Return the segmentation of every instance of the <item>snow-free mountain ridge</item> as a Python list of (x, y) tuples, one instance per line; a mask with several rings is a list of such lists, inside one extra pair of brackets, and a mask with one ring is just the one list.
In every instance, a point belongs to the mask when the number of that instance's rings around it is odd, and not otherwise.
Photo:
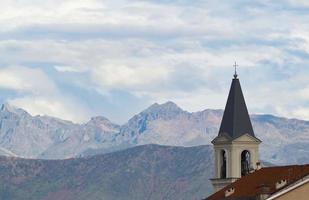
[(0, 200), (6, 200), (10, 199), (19, 200), (88, 200), (97, 200), (101, 199), (116, 200), (153, 200), (162, 199), (177, 200), (181, 199), (190, 200), (202, 199), (212, 193), (212, 187), (209, 180), (212, 176), (213, 172), (213, 165), (212, 148), (208, 145), (192, 147), (172, 147), (157, 145), (141, 145), (141, 146), (130, 148), (125, 150), (102, 155), (76, 159), (56, 160), (24, 159), (16, 158), (0, 157)]
[[(209, 144), (212, 139), (217, 135), (223, 112), (222, 110), (216, 110), (208, 109), (198, 112), (188, 112), (183, 110), (173, 102), (168, 102), (163, 104), (156, 103), (133, 117), (125, 124), (120, 126), (111, 122), (106, 118), (101, 116), (93, 117), (89, 122), (82, 124), (78, 124), (48, 116), (32, 116), (22, 109), (5, 104), (1, 107), (0, 114), (0, 155), (13, 156), (28, 158), (61, 159), (110, 152), (139, 145), (152, 143), (157, 144), (175, 146), (193, 146)], [(309, 162), (309, 122), (304, 120), (290, 119), (283, 118), (270, 115), (250, 115), (256, 136), (264, 142), (260, 145), (261, 159), (279, 164), (304, 163)]]

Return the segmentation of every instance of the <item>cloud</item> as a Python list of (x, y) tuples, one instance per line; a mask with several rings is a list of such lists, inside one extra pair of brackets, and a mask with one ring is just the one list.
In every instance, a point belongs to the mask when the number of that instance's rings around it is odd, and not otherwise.
[(138, 89), (142, 87), (147, 87), (147, 85), (162, 81), (167, 78), (168, 72), (166, 68), (160, 67), (155, 67), (151, 69), (151, 66), (145, 67), (131, 67), (123, 65), (107, 65), (95, 68), (92, 73), (93, 75), (93, 79), (96, 83), (101, 84), (103, 88), (114, 89), (114, 88), (119, 89)]
[(31, 113), (33, 115), (45, 115), (57, 117), (61, 119), (69, 120), (75, 122), (80, 123), (85, 122), (90, 119), (88, 114), (87, 116), (87, 110), (84, 109), (72, 102), (64, 98), (59, 98), (59, 96), (55, 97), (56, 96), (49, 98), (45, 96), (23, 96), (25, 97), (17, 98), (9, 100), (9, 103), (13, 105), (24, 109)]
[(305, 0), (289, 0), (288, 2), (293, 5), (296, 6), (305, 7), (309, 7), (309, 2)]
[(34, 69), (28, 68), (21, 66), (11, 66), (13, 67), (3, 68), (5, 69), (0, 69), (0, 87), (8, 89), (18, 90), (16, 91), (20, 92), (31, 93), (36, 95), (37, 94), (44, 94), (55, 93), (56, 89), (55, 85), (42, 70), (38, 69)]
[[(0, 66), (28, 66), (21, 70), (12, 68), (4, 69), (9, 76), (3, 75), (0, 81), (0, 87), (19, 92), (14, 103), (24, 105), (31, 101), (35, 102), (37, 113), (47, 112), (53, 115), (75, 118), (68, 114), (74, 109), (70, 107), (70, 102), (78, 102), (74, 106), (83, 108), (77, 112), (88, 113), (87, 105), (90, 99), (99, 96), (105, 99), (123, 98), (127, 100), (133, 94), (133, 99), (147, 102), (173, 100), (188, 110), (199, 110), (209, 107), (223, 108), (233, 71), (232, 65), (236, 60), (239, 64), (239, 74), (248, 103), (250, 112), (268, 112), (289, 117), (306, 116), (299, 111), (306, 107), (308, 80), (309, 49), (308, 26), (309, 17), (304, 1), (244, 1), (240, 0), (220, 2), (208, 1), (167, 1), (153, 0), (149, 1), (121, 0), (108, 1), (94, 0), (85, 1), (81, 0), (11, 1), (6, 0), (1, 3), (0, 30)], [(116, 103), (111, 101), (103, 106), (114, 107)], [(47, 93), (52, 94), (56, 98), (48, 98)], [(100, 107), (97, 102), (93, 107)], [(127, 95), (119, 97), (119, 93)]]
[(304, 119), (308, 120), (309, 118), (309, 108), (307, 107), (299, 107), (301, 108), (297, 108), (293, 113), (293, 116), (296, 118), (300, 119)]
[(29, 68), (21, 66), (16, 66), (12, 67), (8, 67), (0, 70), (0, 88), (14, 90), (20, 94), (14, 98), (6, 100), (11, 104), (23, 108), (29, 112), (33, 115), (48, 115), (76, 122), (83, 122), (89, 119), (89, 114), (87, 109), (81, 105), (73, 98), (67, 95), (60, 92), (56, 85), (41, 69), (33, 68)]
[(80, 73), (85, 71), (82, 67), (66, 66), (61, 66), (58, 65), (54, 66), (55, 69), (60, 72), (73, 72)]

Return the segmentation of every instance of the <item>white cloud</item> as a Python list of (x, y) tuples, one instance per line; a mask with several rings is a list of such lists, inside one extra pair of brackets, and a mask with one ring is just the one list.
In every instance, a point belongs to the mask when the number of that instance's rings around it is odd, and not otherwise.
[(58, 96), (51, 97), (43, 96), (25, 96), (23, 97), (10, 100), (9, 99), (9, 103), (17, 107), (23, 108), (33, 115), (45, 115), (52, 116), (71, 121), (80, 123), (89, 120), (89, 115), (88, 111), (83, 108), (75, 103), (73, 103), (74, 99), (71, 99), (72, 101), (67, 100)]
[[(76, 83), (90, 91), (93, 87), (102, 94), (110, 94), (114, 90), (121, 90), (141, 98), (146, 96), (153, 101), (174, 100), (187, 110), (198, 110), (207, 107), (220, 107), (226, 99), (227, 90), (233, 70), (231, 66), (235, 60), (239, 63), (240, 78), (246, 81), (245, 88), (249, 102), (254, 111), (272, 112), (276, 114), (292, 116), (298, 105), (303, 104), (307, 91), (301, 89), (308, 87), (308, 63), (309, 42), (307, 26), (309, 18), (299, 5), (305, 6), (302, 1), (285, 2), (277, 2), (260, 0), (252, 2), (235, 1), (219, 3), (212, 1), (139, 1), (117, 0), (111, 1), (89, 0), (45, 0), (13, 1), (3, 0), (0, 9), (0, 62), (4, 66), (16, 64), (34, 66), (42, 65), (41, 70), (27, 68), (22, 71), (10, 69), (10, 76), (0, 74), (0, 87), (14, 90), (25, 93), (15, 104), (25, 105), (31, 101), (35, 102), (36, 108), (29, 108), (34, 113), (47, 112), (53, 115), (74, 118), (68, 114), (72, 109), (68, 106), (71, 97), (62, 97), (64, 92), (59, 90), (63, 83), (70, 86)], [(62, 75), (63, 79), (57, 83), (50, 77)], [(55, 99), (46, 98), (46, 93), (53, 94)], [(54, 74), (47, 76), (47, 71), (52, 69)], [(281, 91), (289, 92), (290, 96), (286, 97)], [(45, 71), (46, 66), (53, 66)], [(51, 111), (50, 106), (54, 108), (55, 112)]]
[(123, 65), (107, 65), (100, 67), (94, 68), (92, 73), (94, 78), (92, 79), (104, 88), (111, 89), (132, 89), (147, 88), (147, 86), (158, 83), (158, 82), (163, 81), (168, 78), (168, 69), (161, 67), (150, 67), (152, 66), (144, 67), (131, 67)]
[(17, 66), (13, 67), (8, 67), (0, 70), (0, 87), (2, 88), (14, 90), (22, 94), (15, 98), (9, 99), (8, 100), (9, 103), (18, 107), (25, 109), (33, 115), (38, 115), (40, 114), (52, 116), (76, 122), (84, 122), (89, 119), (90, 115), (88, 110), (84, 107), (76, 102), (73, 98), (67, 95), (60, 92), (55, 84), (41, 69), (33, 68), (29, 68), (21, 66)]
[(43, 71), (39, 69), (34, 69), (28, 68), (21, 66), (12, 66), (14, 67), (3, 68), (5, 69), (0, 69), (0, 87), (10, 89), (16, 90), (20, 92), (29, 92), (33, 94), (44, 94), (55, 93), (56, 89), (56, 88), (55, 84), (51, 81)]
[(2, 14), (0, 17), (1, 30), (6, 31), (27, 26), (36, 24), (73, 23), (79, 23), (81, 22), (90, 23), (97, 17), (93, 15), (98, 10), (104, 8), (104, 5), (100, 1), (92, 0), (68, 0), (64, 1), (58, 0), (48, 0), (42, 1), (34, 0), (24, 1), (20, 1), (2, 0), (1, 3), (0, 11)]
[(300, 89), (298, 93), (298, 95), (300, 98), (304, 98), (303, 99), (308, 101), (309, 99), (309, 87), (305, 87), (305, 88)]
[(71, 66), (61, 66), (57, 65), (53, 67), (55, 68), (55, 69), (60, 72), (74, 72), (78, 73), (85, 72), (85, 69), (81, 67)]
[(309, 120), (309, 108), (307, 107), (301, 107), (297, 108), (294, 112), (293, 110), (293, 116), (296, 118), (300, 119)]
[(288, 0), (288, 2), (289, 2), (293, 5), (304, 7), (309, 7), (309, 2), (306, 0)]

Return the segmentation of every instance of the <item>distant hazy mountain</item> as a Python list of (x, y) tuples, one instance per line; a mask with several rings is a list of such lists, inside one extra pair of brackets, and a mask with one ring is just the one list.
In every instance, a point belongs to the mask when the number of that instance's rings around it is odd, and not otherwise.
[[(155, 104), (151, 106), (128, 121), (128, 123), (121, 127), (120, 134), (128, 139), (132, 145), (137, 144), (145, 144), (154, 143), (166, 145), (183, 146), (191, 146), (207, 144), (217, 135), (223, 114), (223, 110), (212, 110), (208, 109), (200, 112), (196, 112), (192, 113), (184, 111), (171, 101), (161, 105)], [(260, 147), (261, 158), (270, 162), (278, 164), (309, 163), (309, 122), (301, 120), (281, 118), (270, 115), (252, 115), (251, 118), (256, 135), (263, 141)]]
[(106, 200), (155, 200), (159, 199), (178, 200), (199, 200), (209, 195), (212, 189), (209, 179), (213, 173), (212, 147), (208, 146), (186, 147), (170, 147), (154, 145), (146, 145), (132, 148), (122, 151), (86, 158), (79, 158), (63, 160), (30, 160), (15, 158), (0, 157), (0, 199), (29, 200)]
[[(51, 117), (31, 116), (26, 111), (12, 107), (6, 104), (2, 106), (0, 113), (0, 154), (5, 155), (15, 155), (30, 158), (49, 158), (56, 159), (110, 152), (121, 149), (138, 145), (154, 143), (156, 144), (176, 146), (192, 146), (209, 144), (218, 132), (223, 112), (222, 110), (212, 110), (208, 109), (200, 112), (191, 113), (183, 110), (170, 101), (164, 104), (154, 104), (145, 110), (131, 118), (127, 123), (121, 126), (112, 123), (104, 117), (100, 117), (92, 118), (87, 124), (76, 124)], [(256, 134), (263, 142), (260, 149), (262, 159), (278, 164), (297, 163), (309, 163), (309, 122), (301, 120), (281, 118), (269, 115), (252, 115), (251, 117), (254, 128)]]
[(16, 155), (20, 157), (31, 158), (54, 158), (52, 159), (73, 157), (78, 155), (90, 148), (104, 148), (107, 143), (111, 141), (115, 134), (119, 132), (119, 126), (112, 123), (104, 117), (97, 117), (93, 118), (87, 123), (81, 125), (51, 117), (45, 116), (32, 116), (22, 109), (15, 108), (5, 103), (0, 110), (0, 152), (4, 155)]

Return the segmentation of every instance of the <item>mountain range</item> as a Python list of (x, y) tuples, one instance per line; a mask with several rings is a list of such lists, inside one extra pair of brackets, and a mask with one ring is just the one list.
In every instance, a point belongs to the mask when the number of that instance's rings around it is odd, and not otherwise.
[[(211, 140), (215, 137), (218, 132), (223, 112), (222, 110), (207, 109), (199, 112), (189, 112), (185, 111), (172, 102), (168, 102), (163, 104), (156, 103), (133, 117), (123, 125), (118, 125), (101, 116), (94, 117), (88, 122), (83, 124), (79, 124), (47, 116), (32, 116), (23, 109), (13, 107), (8, 104), (2, 105), (0, 112), (0, 155), (28, 158), (51, 159), (61, 159), (86, 156), (112, 152), (136, 146), (148, 144), (155, 144), (173, 146), (184, 146), (186, 147), (210, 144)], [(309, 122), (303, 120), (282, 118), (271, 115), (250, 115), (256, 136), (263, 141), (260, 147), (261, 159), (278, 164), (309, 163)]]
[(154, 145), (142, 145), (121, 151), (82, 158), (74, 158), (62, 160), (53, 160), (25, 159), (9, 157), (0, 157), (0, 199), (7, 200), (85, 200), (101, 200), (105, 199), (112, 200), (156, 200), (160, 199), (164, 200), (199, 200), (209, 195), (212, 191), (212, 187), (209, 180), (212, 176), (213, 159), (211, 146), (181, 147), (173, 147)]

